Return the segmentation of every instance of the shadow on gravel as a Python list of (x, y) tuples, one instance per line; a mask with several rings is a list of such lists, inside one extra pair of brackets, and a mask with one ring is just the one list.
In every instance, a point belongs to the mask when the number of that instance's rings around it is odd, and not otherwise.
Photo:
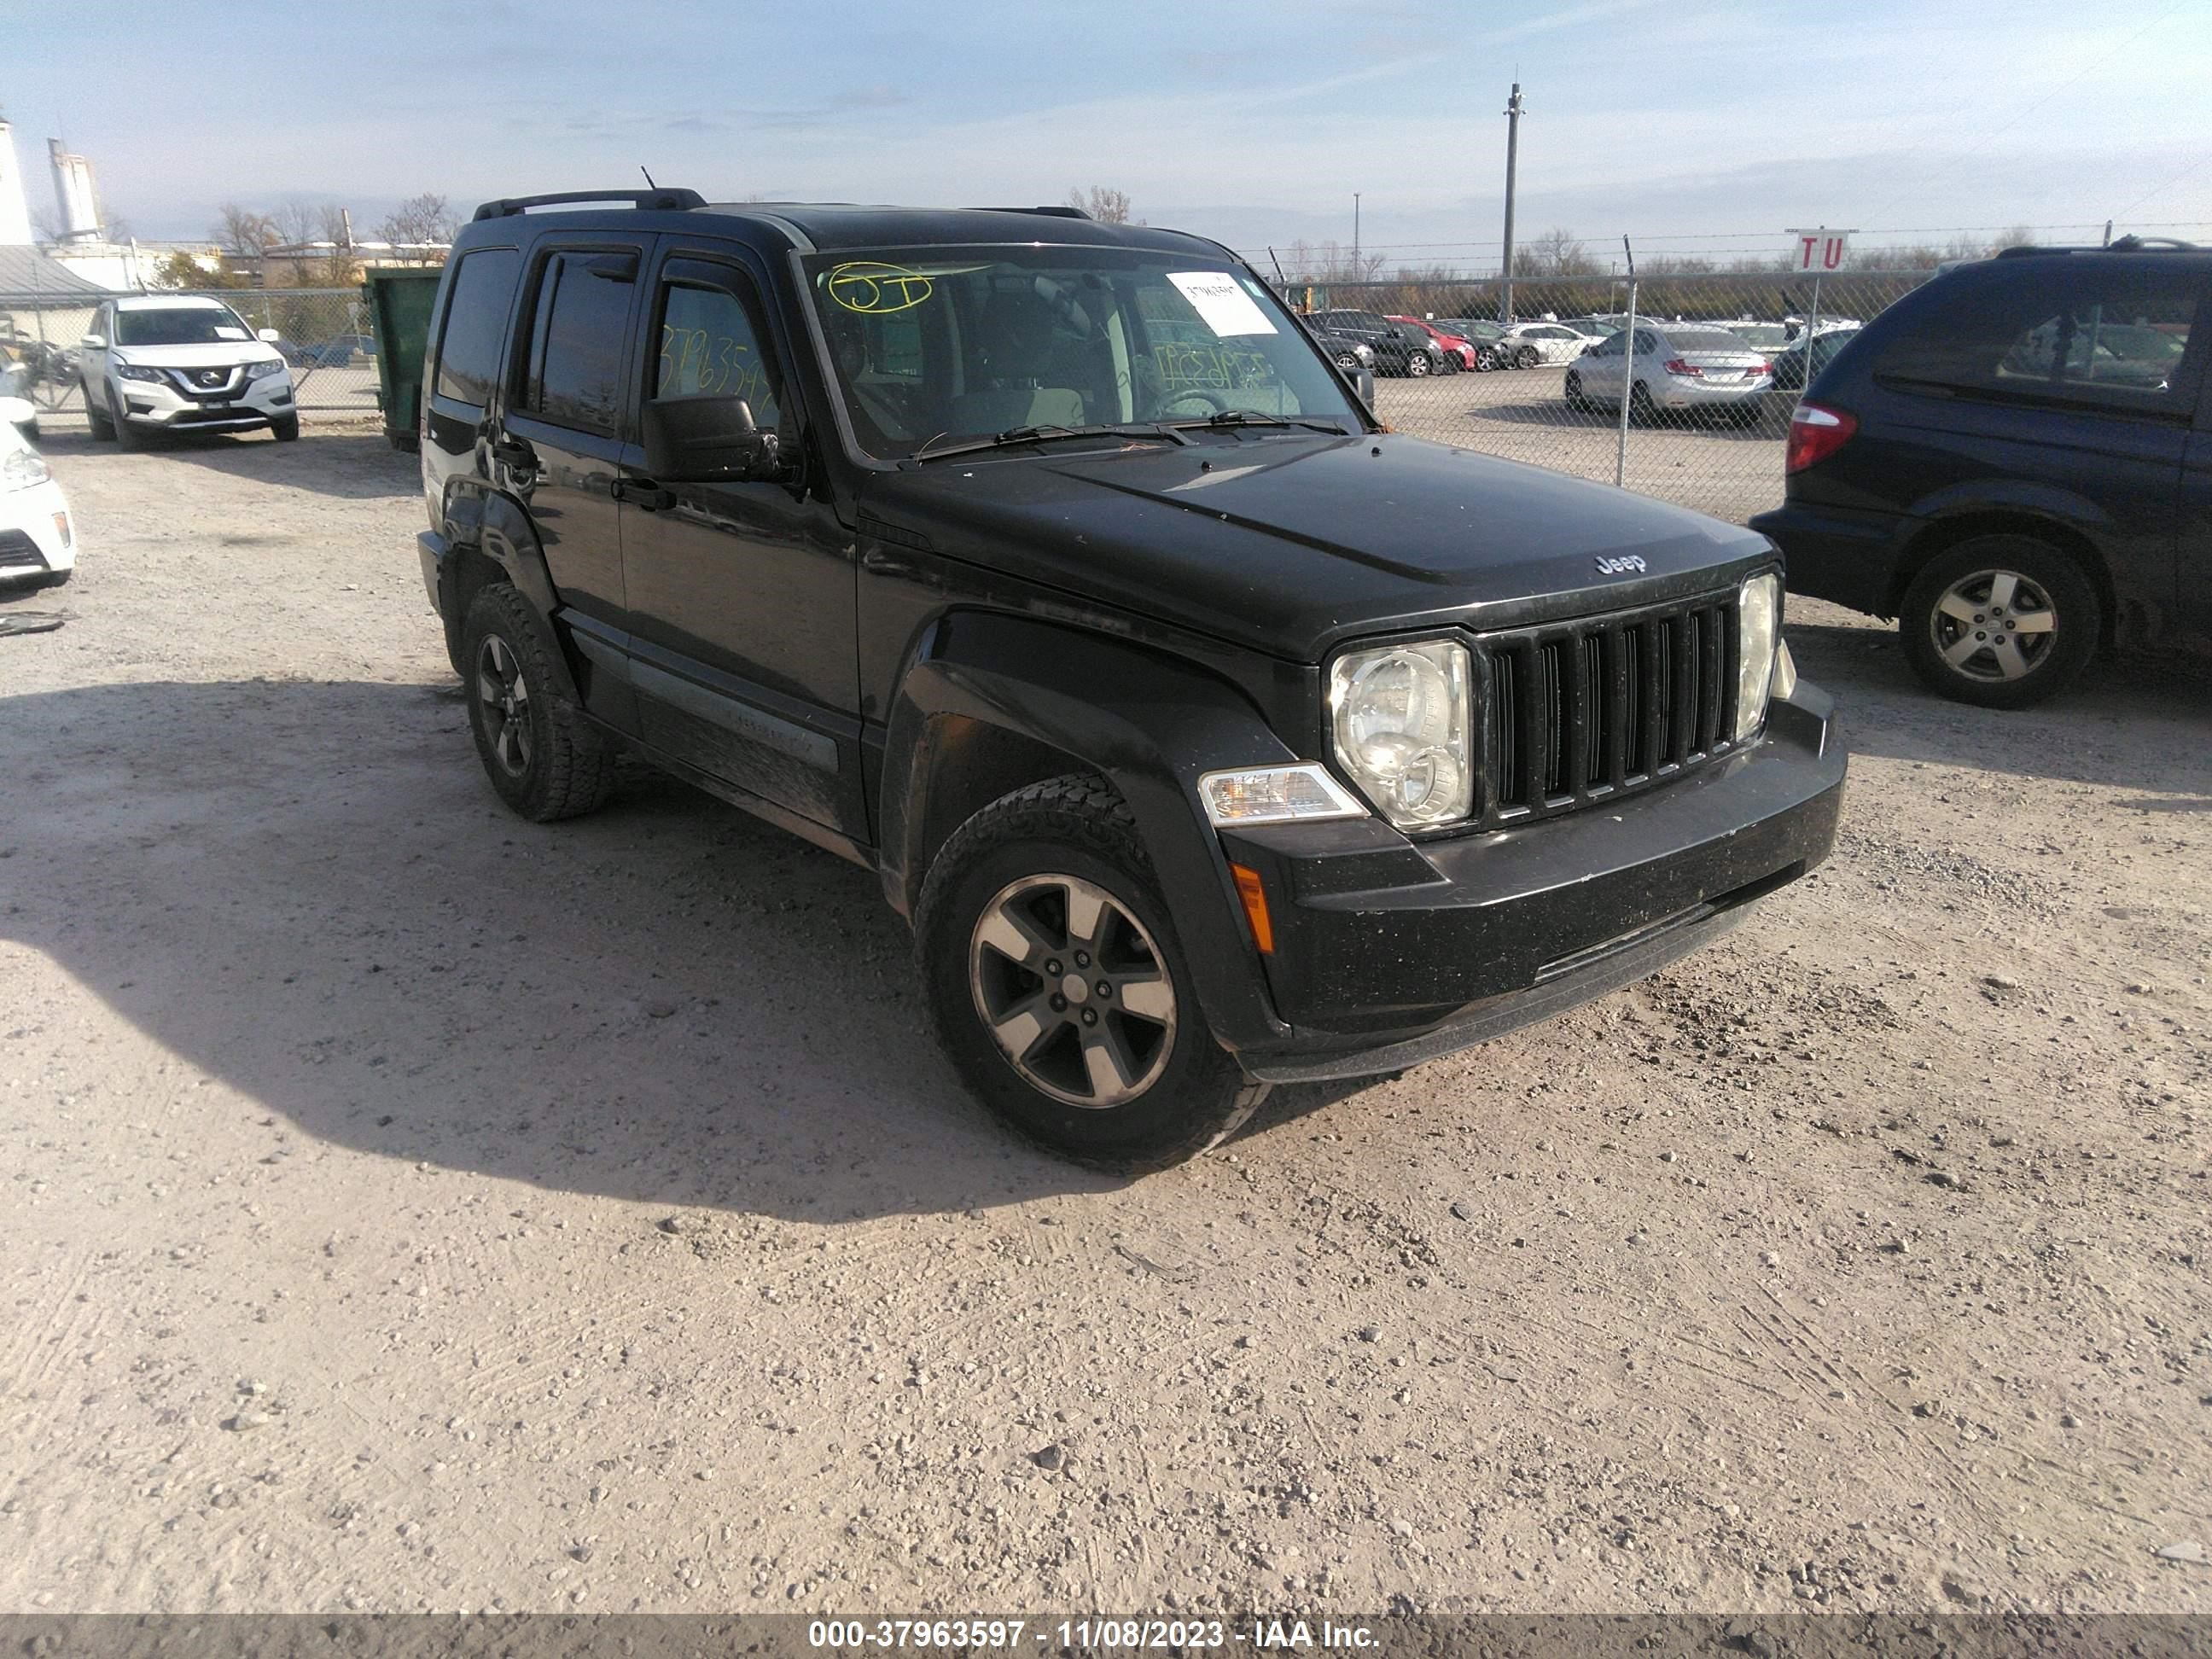
[[(532, 826), (508, 815), (481, 778), (456, 686), (252, 682), (129, 684), (13, 697), (0, 724), (0, 767), (9, 808), (0, 818), (0, 937), (39, 951), (155, 1041), (320, 1139), (364, 1152), (569, 1191), (829, 1222), (957, 1209), (1118, 1185), (1017, 1144), (969, 1101), (926, 1032), (908, 938), (871, 875), (647, 769), (636, 769), (602, 813), (561, 825)], [(40, 1010), (15, 1008), (9, 1024), (37, 1026)]]
[[(340, 499), (375, 500), (413, 495), (422, 489), (416, 457), (393, 449), (380, 432), (318, 433), (311, 428), (295, 443), (279, 443), (266, 430), (154, 437), (140, 450), (124, 451), (116, 444), (94, 441), (88, 432), (49, 433), (40, 447), (49, 456), (69, 456), (75, 467), (106, 461), (198, 467)], [(179, 489), (190, 489), (189, 473), (179, 473)]]
[(1940, 698), (1923, 686), (1906, 663), (1893, 627), (1868, 620), (1855, 626), (1791, 621), (1786, 632), (1800, 672), (1838, 697), (1846, 739), (1854, 752), (2116, 788), (2159, 791), (2173, 798), (2142, 809), (2166, 811), (2212, 810), (2212, 681), (2203, 665), (2164, 659), (2112, 659), (2094, 665), (2078, 688), (2044, 705), (2019, 712), (1986, 710)]

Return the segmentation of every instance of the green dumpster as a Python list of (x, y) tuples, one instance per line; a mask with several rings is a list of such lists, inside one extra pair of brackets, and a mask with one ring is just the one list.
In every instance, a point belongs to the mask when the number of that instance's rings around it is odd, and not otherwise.
[(380, 404), (388, 440), (395, 448), (410, 451), (417, 449), (423, 368), (433, 303), (442, 273), (438, 269), (390, 268), (370, 270), (362, 286), (376, 341)]

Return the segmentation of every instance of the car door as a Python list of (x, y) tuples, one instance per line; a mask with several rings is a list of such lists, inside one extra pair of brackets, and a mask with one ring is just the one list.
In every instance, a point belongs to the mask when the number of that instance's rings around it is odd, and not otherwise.
[[(2175, 633), (2212, 646), (2212, 374), (2203, 379), (2186, 446), (2182, 475), (2176, 553)], [(2197, 329), (2203, 331), (2212, 317), (2212, 293), (2200, 282)]]
[(489, 458), (497, 486), (526, 504), (543, 548), (549, 573), (565, 606), (616, 631), (627, 623), (616, 484), (623, 456), (632, 325), (647, 238), (581, 236), (545, 239), (532, 253), (505, 395)]
[(512, 246), (476, 246), (462, 255), (444, 287), (444, 305), (425, 367), (426, 391), (421, 445), (423, 485), (434, 520), (441, 519), (441, 507), (449, 482), (489, 476), (489, 465), (478, 450), (488, 445), (521, 270), (521, 251)]
[(1578, 359), (1575, 369), (1585, 394), (1617, 400), (1620, 390), (1625, 357), (1622, 345), (1625, 337), (1616, 333), (1595, 344)]
[(760, 431), (778, 433), (791, 481), (693, 482), (649, 477), (641, 447), (625, 452), (622, 542), (641, 735), (657, 748), (750, 795), (860, 841), (867, 840), (860, 769), (854, 549), (825, 495), (805, 483), (804, 425), (785, 368), (793, 343), (774, 330), (759, 269), (736, 246), (667, 237), (649, 289), (637, 383), (643, 398), (744, 398)]

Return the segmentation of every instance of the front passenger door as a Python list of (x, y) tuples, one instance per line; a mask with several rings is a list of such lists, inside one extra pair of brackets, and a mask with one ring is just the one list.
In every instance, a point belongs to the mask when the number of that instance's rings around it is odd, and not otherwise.
[(622, 508), (626, 586), (633, 619), (631, 648), (642, 737), (656, 748), (777, 807), (862, 842), (867, 838), (860, 770), (854, 546), (823, 494), (806, 486), (805, 433), (755, 277), (734, 252), (670, 246), (653, 286), (640, 380), (645, 399), (744, 398), (760, 432), (776, 432), (791, 475), (781, 481), (694, 482), (648, 477), (641, 448), (628, 452)]

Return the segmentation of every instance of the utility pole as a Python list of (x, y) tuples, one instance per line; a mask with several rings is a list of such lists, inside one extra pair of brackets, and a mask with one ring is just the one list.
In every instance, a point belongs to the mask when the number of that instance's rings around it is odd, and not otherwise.
[(1500, 323), (1510, 324), (1513, 319), (1512, 295), (1515, 215), (1518, 124), (1524, 109), (1518, 81), (1512, 84), (1508, 106), (1504, 112), (1509, 119), (1509, 131), (1504, 233), (1503, 281), (1500, 300)]
[(1352, 250), (1354, 274), (1356, 281), (1360, 274), (1360, 207), (1361, 193), (1356, 191), (1353, 194), (1355, 209)]

